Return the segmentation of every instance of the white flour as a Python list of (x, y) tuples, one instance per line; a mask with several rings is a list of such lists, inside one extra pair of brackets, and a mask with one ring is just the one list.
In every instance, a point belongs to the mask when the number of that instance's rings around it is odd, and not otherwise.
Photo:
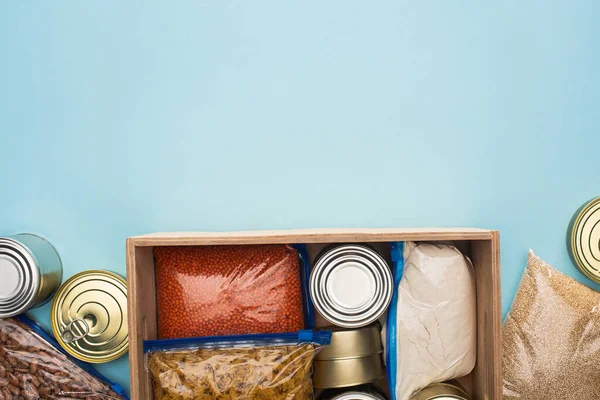
[(426, 244), (416, 244), (406, 242), (404, 251), (405, 267), (399, 289), (397, 311), (397, 373), (396, 396), (397, 400), (406, 400), (416, 391), (434, 382), (440, 382), (466, 375), (473, 370), (476, 359), (476, 298), (474, 272), (471, 263), (455, 247)]

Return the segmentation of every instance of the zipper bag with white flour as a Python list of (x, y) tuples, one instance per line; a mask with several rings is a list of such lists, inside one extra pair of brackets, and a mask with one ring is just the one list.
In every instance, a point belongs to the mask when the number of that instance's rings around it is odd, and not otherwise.
[(386, 358), (391, 400), (408, 400), (414, 393), (432, 383), (441, 382), (465, 376), (474, 369), (476, 358), (476, 294), (474, 272), (471, 262), (459, 250), (452, 246), (407, 242), (403, 245), (398, 243), (392, 248), (400, 253), (394, 257), (395, 293), (389, 312), (386, 327), (383, 331), (386, 344)]

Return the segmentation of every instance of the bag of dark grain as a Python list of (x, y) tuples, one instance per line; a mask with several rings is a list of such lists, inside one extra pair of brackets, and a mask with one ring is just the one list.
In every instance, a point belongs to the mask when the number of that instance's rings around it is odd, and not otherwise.
[(129, 400), (124, 389), (117, 384), (110, 382), (86, 364), (76, 362), (59, 350), (59, 345), (37, 323), (22, 314), (15, 318), (0, 319), (0, 400), (19, 399), (31, 400), (48, 399)]

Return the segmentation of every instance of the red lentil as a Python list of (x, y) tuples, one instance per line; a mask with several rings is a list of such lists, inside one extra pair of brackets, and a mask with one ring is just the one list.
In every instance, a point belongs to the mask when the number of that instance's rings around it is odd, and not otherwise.
[(296, 250), (287, 245), (256, 245), (252, 246), (212, 246), (158, 247), (154, 249), (157, 291), (158, 333), (159, 339), (240, 334), (293, 332), (304, 328), (299, 258)]

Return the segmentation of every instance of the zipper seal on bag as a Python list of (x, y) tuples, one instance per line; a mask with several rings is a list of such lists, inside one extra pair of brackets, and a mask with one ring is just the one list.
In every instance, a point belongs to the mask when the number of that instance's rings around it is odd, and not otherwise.
[(300, 270), (301, 286), (303, 301), (304, 321), (305, 325), (304, 326), (309, 329), (314, 329), (314, 307), (309, 292), (310, 276), (311, 266), (309, 260), (309, 256), (307, 248), (305, 244), (295, 244), (291, 246), (297, 250), (302, 264)]
[(246, 335), (216, 336), (199, 337), (176, 339), (172, 339), (144, 341), (144, 353), (155, 351), (176, 350), (181, 350), (199, 348), (211, 348), (238, 347), (262, 345), (288, 345), (306, 343), (314, 343), (320, 345), (328, 345), (331, 340), (331, 331), (322, 331), (302, 330), (295, 333), (256, 334)]
[(110, 389), (126, 400), (130, 400), (126, 391), (120, 384), (111, 381), (96, 370), (89, 364), (75, 358), (66, 352), (52, 336), (46, 332), (46, 331), (41, 325), (31, 318), (24, 314), (22, 314), (15, 317), (13, 317), (26, 325), (35, 333), (50, 344), (50, 345), (63, 354), (71, 361), (83, 370), (95, 378), (107, 384)]
[(397, 307), (399, 286), (404, 270), (404, 242), (394, 242), (391, 249), (392, 272), (394, 280), (394, 287), (392, 301), (388, 309), (386, 325), (386, 370), (390, 395), (390, 400), (397, 400), (396, 393), (397, 356)]

